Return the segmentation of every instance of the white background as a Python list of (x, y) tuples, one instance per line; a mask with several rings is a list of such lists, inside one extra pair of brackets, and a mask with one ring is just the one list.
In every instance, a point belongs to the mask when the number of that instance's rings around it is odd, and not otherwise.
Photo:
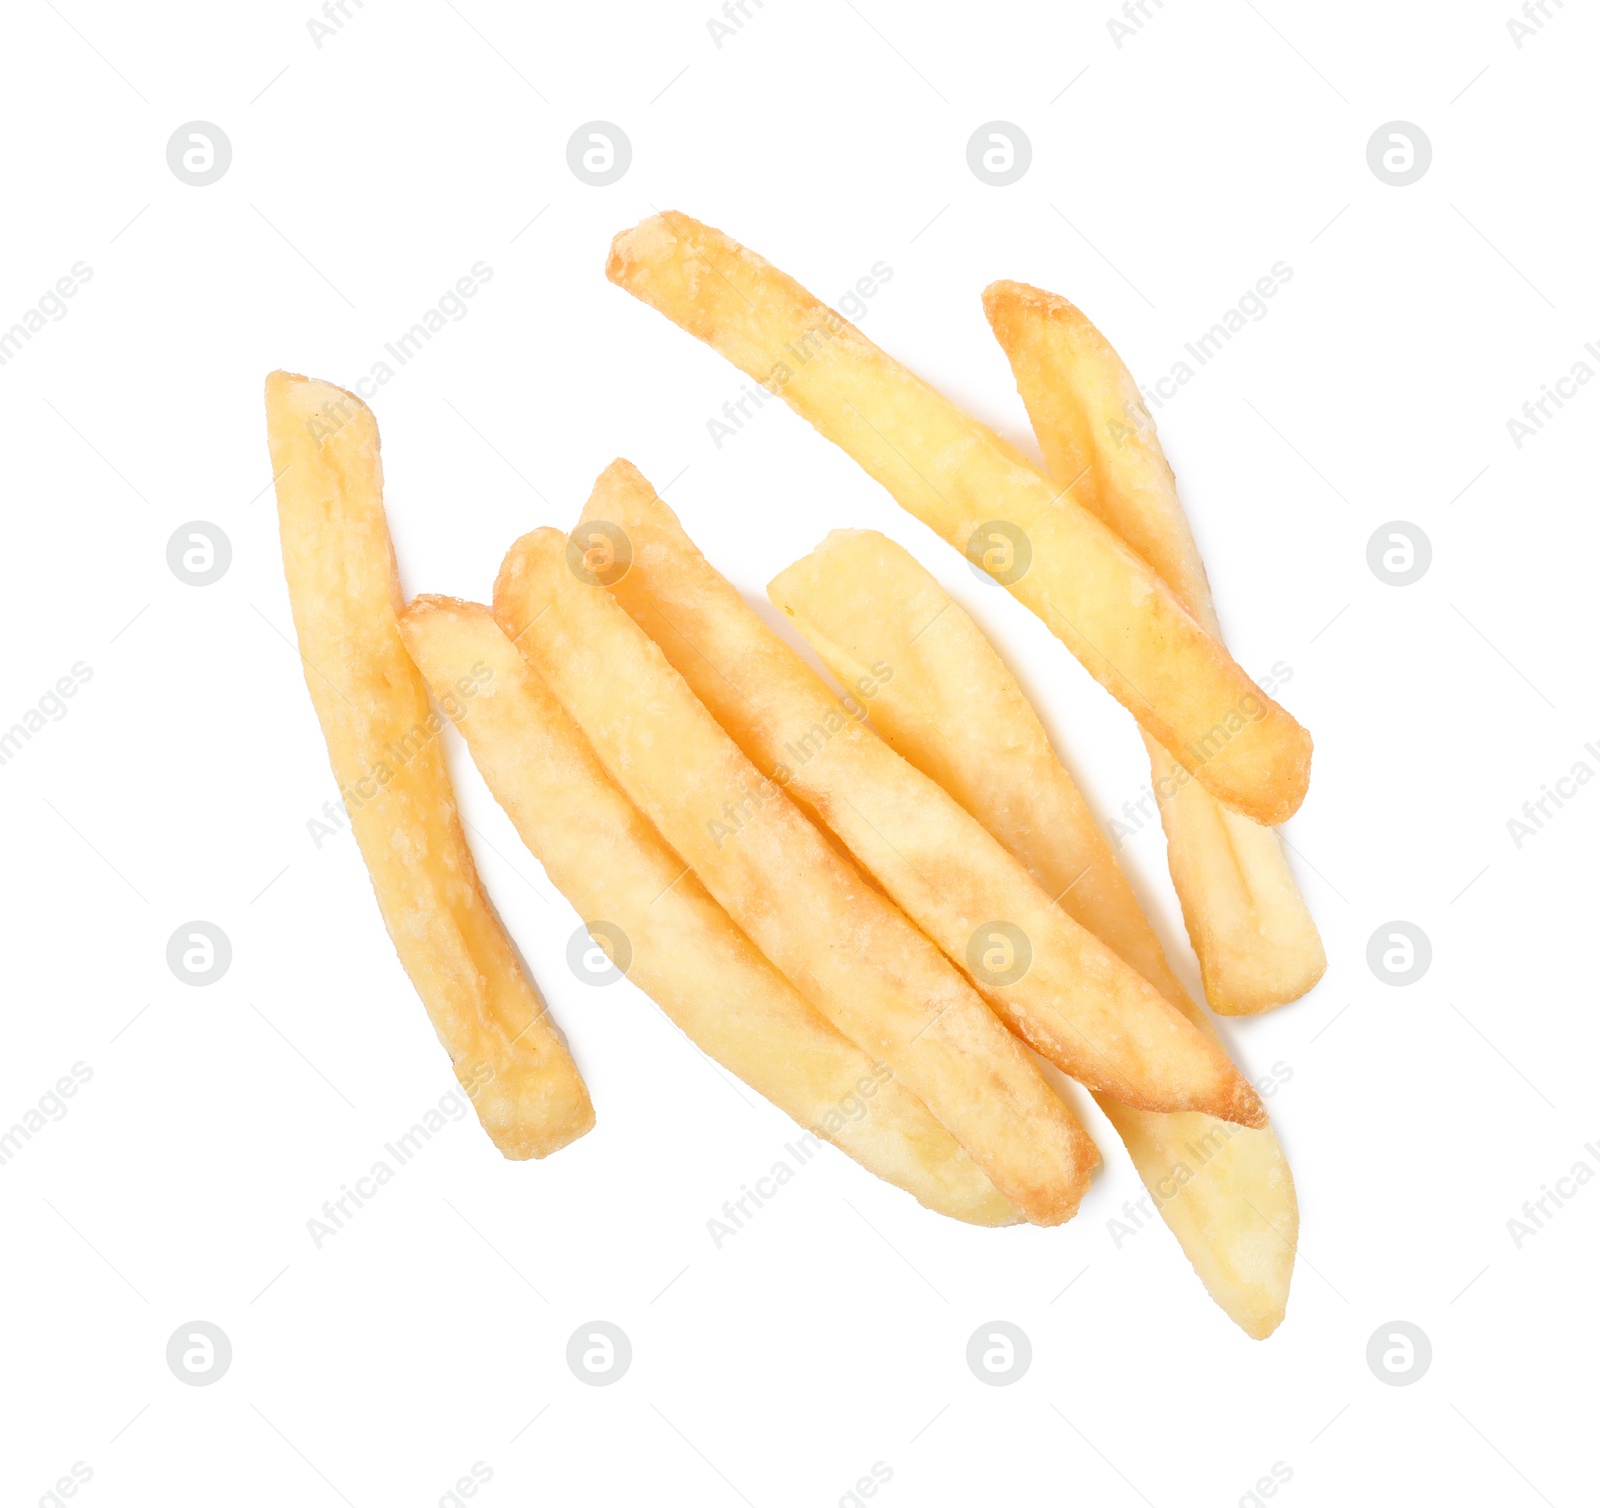
[[(893, 1471), (875, 1503), (1234, 1504), (1281, 1461), (1286, 1504), (1592, 1502), (1595, 1186), (1516, 1248), (1506, 1222), (1597, 1140), (1592, 785), (1518, 850), (1505, 823), (1600, 738), (1594, 677), (1592, 387), (1518, 450), (1505, 423), (1600, 338), (1593, 280), (1594, 12), (1569, 4), (1518, 50), (1501, 5), (1170, 1), (1117, 48), (1108, 3), (931, 9), (902, 0), (771, 0), (718, 49), (709, 2), (528, 9), (490, 0), (372, 0), (318, 49), (303, 4), (145, 6), (17, 0), (6, 8), (0, 327), (82, 259), (93, 278), (0, 372), (5, 514), (0, 724), (10, 726), (79, 660), (94, 676), (0, 772), (7, 951), (0, 1127), (20, 1117), (79, 1061), (94, 1077), (1, 1171), (0, 1470), (6, 1502), (32, 1503), (81, 1461), (85, 1504), (434, 1504), (478, 1461), (494, 1473), (477, 1502), (834, 1505), (876, 1461)], [(1133, 725), (1049, 635), (779, 404), (718, 451), (705, 423), (743, 384), (731, 367), (603, 279), (609, 236), (668, 206), (720, 225), (832, 300), (879, 260), (893, 267), (862, 328), (1023, 447), (1033, 442), (977, 296), (997, 276), (1033, 280), (1080, 302), (1148, 383), (1280, 259), (1293, 280), (1159, 416), (1237, 656), (1252, 673), (1293, 666), (1281, 697), (1318, 740), (1312, 794), (1288, 831), (1331, 964), (1311, 997), (1225, 1032), (1252, 1076), (1293, 1069), (1271, 1106), (1300, 1190), (1302, 1248), (1286, 1324), (1255, 1344), (1213, 1307), (1162, 1226), (1115, 1245), (1106, 1223), (1141, 1190), (1113, 1135), (1079, 1094), (1106, 1161), (1078, 1219), (1056, 1231), (961, 1229), (829, 1151), (718, 1251), (705, 1222), (780, 1154), (791, 1124), (709, 1065), (634, 988), (582, 985), (563, 962), (575, 920), (454, 747), (460, 795), (483, 873), (593, 1088), (597, 1129), (542, 1165), (503, 1162), (471, 1120), (453, 1126), (319, 1251), (305, 1223), (454, 1081), (387, 940), (349, 835), (315, 846), (305, 824), (336, 794), (293, 648), (264, 443), (261, 379), (278, 365), (351, 384), (477, 260), (493, 280), (375, 400), (405, 588), (485, 597), (505, 546), (536, 524), (571, 525), (597, 472), (623, 454), (661, 486), (705, 550), (750, 595), (833, 526), (879, 527), (910, 547), (997, 638), (1102, 815), (1139, 796), (1147, 771)], [(583, 1387), (564, 1364), (567, 1336), (596, 1317), (626, 1329), (635, 1361), (617, 1386)], [(1003, 1317), (1033, 1338), (1032, 1370), (1007, 1389), (980, 1385), (963, 1359), (974, 1327)], [(195, 1318), (223, 1327), (235, 1359), (215, 1387), (181, 1387), (164, 1364), (168, 1335)], [(235, 958), (220, 983), (191, 989), (164, 962), (172, 930), (199, 917), (227, 931)], [(1397, 990), (1368, 971), (1366, 939), (1393, 918), (1423, 927), (1435, 953), (1426, 978)], [(1365, 1365), (1367, 1337), (1394, 1318), (1422, 1326), (1435, 1356), (1420, 1383), (1388, 1388)], [(1434, 564), (1413, 587), (1383, 585), (1365, 564), (1372, 531), (1396, 518), (1427, 531)], [(635, 155), (618, 184), (594, 189), (568, 171), (566, 140), (595, 118), (621, 125)], [(165, 564), (168, 536), (192, 519), (226, 531), (234, 560), (217, 585), (187, 586)], [(1153, 827), (1124, 851), (1181, 972), (1196, 980)], [(1028, 133), (1033, 167), (1001, 190), (968, 171), (967, 138), (995, 118)], [(1431, 171), (1402, 189), (1368, 171), (1367, 139), (1397, 117), (1432, 139)], [(231, 170), (205, 189), (175, 179), (165, 143), (196, 118), (232, 139)]]

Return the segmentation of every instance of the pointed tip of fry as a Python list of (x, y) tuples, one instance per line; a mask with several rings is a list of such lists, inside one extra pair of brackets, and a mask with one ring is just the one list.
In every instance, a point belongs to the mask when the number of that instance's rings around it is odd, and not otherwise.
[(1027, 283), (1001, 278), (983, 289), (982, 300), (984, 309), (991, 325), (1021, 311), (1089, 324), (1087, 317), (1077, 306), (1063, 296)]
[(1242, 1074), (1238, 1074), (1227, 1104), (1217, 1111), (1221, 1118), (1251, 1129), (1263, 1129), (1269, 1126), (1269, 1117), (1264, 1103), (1255, 1089)]
[(617, 457), (605, 467), (594, 482), (589, 499), (580, 517), (585, 521), (591, 520), (602, 500), (620, 490), (643, 494), (660, 506), (665, 506), (655, 489), (637, 465), (625, 458)]

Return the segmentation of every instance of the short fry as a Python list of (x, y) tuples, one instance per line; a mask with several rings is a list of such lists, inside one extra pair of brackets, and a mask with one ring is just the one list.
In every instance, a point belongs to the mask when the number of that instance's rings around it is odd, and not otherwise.
[(1224, 803), (1260, 821), (1282, 821), (1301, 803), (1309, 776), (1311, 739), (1286, 711), (1270, 700), (1187, 611), (1155, 572), (1088, 511), (1051, 483), (1012, 447), (917, 378), (785, 274), (720, 232), (679, 213), (654, 216), (614, 239), (607, 276), (708, 344), (789, 404), (886, 487), (899, 503), (1007, 585), (1164, 747)]
[[(1149, 412), (1130, 373), (1099, 330), (1069, 301), (1027, 285), (1000, 281), (984, 291), (984, 310), (1011, 365), (1050, 472), (1059, 481), (1072, 479), (1071, 494), (1116, 533), (1159, 574), (1195, 618), (1220, 642), (1221, 632), (1206, 574)], [(1326, 954), (1276, 833), (1223, 806), (1147, 735), (1154, 791), (1167, 835), (1169, 864), (1210, 1005), (1222, 1014), (1256, 1014), (1300, 997), (1316, 983), (1326, 968)]]
[(266, 380), (266, 409), (286, 577), (306, 680), (326, 741), (331, 762), (390, 937), (487, 1132), (507, 1158), (543, 1157), (585, 1133), (595, 1122), (589, 1093), (480, 885), (461, 827), (438, 736), (443, 720), (430, 710), (426, 685), (408, 656), (397, 625), (403, 602), (383, 506), (378, 431), (370, 410), (355, 396), (328, 384), (277, 371)]
[(624, 970), (700, 1048), (811, 1131), (939, 1213), (980, 1225), (1012, 1224), (1019, 1217), (946, 1130), (902, 1084), (826, 1022), (761, 955), (606, 774), (587, 741), (482, 605), (426, 595), (411, 602), (400, 622), (406, 645), (441, 701), (486, 668), (491, 678), (456, 721), (484, 778), (533, 854), (581, 916), (620, 928), (630, 950)]
[(1060, 1223), (1074, 1213), (1098, 1156), (1087, 1136), (1004, 1027), (927, 939), (838, 855), (781, 790), (757, 772), (650, 640), (603, 587), (579, 579), (584, 558), (565, 536), (545, 528), (519, 539), (506, 558), (495, 587), (495, 618), (589, 739), (604, 767), (762, 952), (818, 1010), (871, 1057), (880, 1058), (952, 1133), (1005, 1198), (1036, 1224)]
[(673, 513), (635, 467), (618, 460), (600, 477), (575, 536), (620, 529), (628, 541), (632, 566), (610, 584), (613, 593), (758, 768), (838, 836), (858, 862), (957, 965), (1015, 1033), (1063, 1070), (1092, 1088), (1150, 1110), (1202, 1109), (1248, 1124), (1265, 1123), (1261, 1102), (1212, 1037), (1198, 1029), (1130, 966), (1065, 913), (1014, 858), (944, 790), (898, 755), (860, 721), (896, 670), (882, 659), (849, 684), (856, 694), (841, 702), (792, 649), (774, 634), (698, 550)]
[[(909, 554), (879, 533), (839, 530), (773, 582), (770, 593), (842, 682), (852, 684), (877, 661), (896, 667), (871, 704), (874, 721), (897, 751), (939, 782), (1037, 876), (1071, 914), (1163, 988), (1169, 1000), (1209, 1035), (1213, 1028), (1172, 975), (1131, 887), (1023, 692), (975, 623)], [(1249, 1130), (1198, 1113), (1156, 1114), (1138, 1111), (1100, 1094), (1096, 1099), (1119, 1132), (1155, 1203), (1215, 1301), (1251, 1336), (1263, 1339), (1281, 1322), (1287, 1301), (1299, 1221), (1293, 1181), (1271, 1129)]]

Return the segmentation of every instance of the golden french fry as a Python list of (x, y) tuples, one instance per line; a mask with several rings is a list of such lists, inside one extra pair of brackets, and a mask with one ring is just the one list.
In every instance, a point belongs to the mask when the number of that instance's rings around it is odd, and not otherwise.
[[(1221, 633), (1206, 574), (1151, 417), (1130, 373), (1100, 331), (1068, 300), (1023, 284), (999, 281), (985, 290), (983, 307), (1006, 354), (1051, 473), (1057, 480), (1074, 479), (1070, 493), (1113, 530), (1162, 577), (1193, 616), (1220, 642)], [(1276, 832), (1224, 807), (1147, 735), (1155, 796), (1167, 835), (1169, 864), (1210, 1005), (1222, 1014), (1255, 1014), (1296, 999), (1317, 983), (1327, 966), (1324, 949)]]
[(401, 632), (413, 658), (442, 702), (487, 669), (491, 677), (456, 720), (481, 774), (548, 875), (586, 921), (599, 923), (613, 963), (650, 996), (691, 1041), (810, 1131), (939, 1213), (987, 1227), (1014, 1223), (1018, 1215), (926, 1107), (891, 1074), (828, 1024), (760, 954), (605, 773), (589, 744), (482, 605), (426, 595), (413, 600), (401, 618)]
[(1146, 1109), (1202, 1109), (1248, 1124), (1264, 1124), (1262, 1103), (1213, 1038), (1196, 1028), (1138, 973), (1053, 903), (1052, 896), (954, 799), (862, 725), (880, 683), (893, 679), (894, 663), (880, 661), (849, 684), (854, 694), (841, 701), (702, 555), (642, 474), (623, 460), (600, 476), (575, 536), (580, 545), (619, 530), (627, 540), (632, 566), (610, 584), (613, 593), (759, 769), (836, 834), (858, 862), (971, 980), (1013, 1031), (1067, 1073), (1093, 1088)]
[[(841, 681), (852, 685), (877, 662), (895, 667), (871, 703), (872, 718), (894, 749), (941, 784), (1019, 858), (1072, 915), (1161, 987), (1169, 1000), (1209, 1034), (1212, 1026), (1174, 978), (1128, 881), (1023, 692), (975, 623), (906, 551), (874, 531), (839, 531), (773, 581), (771, 594)], [(1299, 1215), (1289, 1169), (1271, 1129), (1250, 1130), (1198, 1113), (1158, 1114), (1135, 1110), (1100, 1094), (1096, 1100), (1117, 1129), (1158, 1209), (1214, 1299), (1248, 1334), (1260, 1339), (1274, 1331), (1286, 1308)]]
[(1020, 453), (896, 362), (793, 280), (726, 235), (679, 213), (654, 216), (614, 238), (607, 277), (704, 341), (784, 400), (886, 487), (899, 503), (997, 578), (1038, 615), (1107, 689), (1222, 802), (1261, 821), (1282, 821), (1301, 803), (1309, 775), (1311, 739), (1292, 717), (1263, 693), (1179, 602), (1159, 577), (1094, 516), (1045, 479)]
[(588, 737), (604, 767), (752, 941), (814, 1007), (872, 1058), (881, 1059), (952, 1133), (1005, 1198), (1034, 1223), (1057, 1224), (1075, 1212), (1097, 1157), (1093, 1144), (1009, 1033), (929, 941), (833, 849), (779, 788), (758, 773), (650, 640), (597, 580), (584, 552), (554, 529), (525, 535), (510, 550), (495, 586), (495, 619)]
[(389, 934), (487, 1133), (508, 1158), (544, 1157), (591, 1129), (595, 1117), (586, 1087), (481, 887), (461, 826), (439, 739), (444, 720), (429, 708), (427, 689), (401, 641), (397, 618), (403, 604), (383, 504), (378, 431), (372, 414), (357, 397), (329, 384), (278, 371), (266, 380), (266, 408), (286, 577), (306, 680), (338, 783)]

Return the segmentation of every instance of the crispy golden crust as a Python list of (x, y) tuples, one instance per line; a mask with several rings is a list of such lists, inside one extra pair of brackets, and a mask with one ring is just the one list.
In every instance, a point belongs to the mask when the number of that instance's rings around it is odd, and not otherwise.
[[(1151, 417), (1131, 375), (1099, 330), (1069, 301), (1022, 283), (999, 282), (984, 291), (984, 309), (1012, 368), (1052, 476), (1072, 480), (1071, 494), (1113, 530), (1158, 573), (1200, 623), (1220, 641), (1221, 633), (1205, 571)], [(1326, 954), (1276, 833), (1223, 806), (1147, 734), (1152, 778), (1168, 840), (1169, 865), (1211, 1007), (1225, 1014), (1258, 1013), (1297, 998), (1315, 985), (1326, 967)]]
[[(939, 782), (1051, 891), (1065, 910), (1151, 979), (1197, 1026), (1214, 1036), (1210, 1022), (1174, 978), (1130, 885), (1022, 691), (977, 625), (909, 554), (879, 533), (836, 530), (815, 552), (775, 579), (771, 594), (842, 682), (851, 684), (877, 662), (895, 667), (872, 700), (872, 719), (896, 750)], [(1097, 1101), (1118, 1131), (1158, 1208), (1216, 1302), (1254, 1338), (1268, 1335), (1284, 1317), (1299, 1222), (1293, 1181), (1272, 1130), (1250, 1130), (1197, 1113), (1152, 1114), (1097, 1094)]]
[[(843, 702), (757, 615), (703, 556), (642, 474), (623, 460), (601, 474), (577, 531), (619, 527), (630, 540), (632, 565), (610, 588), (754, 764), (841, 839), (857, 861), (949, 957), (1019, 1036), (1079, 1081), (1146, 1109), (1206, 1109), (1251, 1124), (1265, 1123), (1261, 1101), (1211, 1038), (1198, 1031), (1137, 972), (1059, 909), (1014, 857), (932, 780), (907, 763), (862, 723), (880, 685), (895, 675), (890, 661), (864, 670)], [(1016, 979), (974, 963), (973, 938), (986, 926), (1002, 921), (1019, 930), (1030, 955)]]
[(1058, 490), (1010, 446), (902, 367), (790, 278), (722, 233), (680, 214), (669, 212), (615, 237), (607, 267), (608, 277), (706, 342), (797, 410), (887, 488), (899, 503), (964, 552), (977, 540), (993, 543), (995, 571), (1144, 726), (1225, 803), (1261, 821), (1282, 821), (1301, 803), (1309, 776), (1311, 739), (1292, 717), (1263, 694), (1148, 566), (1088, 511)]
[(821, 1017), (761, 955), (605, 773), (590, 745), (482, 605), (438, 597), (419, 597), (405, 611), (400, 626), (409, 650), (442, 701), (489, 670), (489, 679), (456, 721), (488, 785), (552, 880), (584, 918), (620, 927), (629, 947), (624, 970), (701, 1049), (817, 1135), (940, 1214), (990, 1227), (1020, 1219), (949, 1133), (907, 1089)]
[(439, 739), (442, 720), (430, 710), (426, 686), (406, 653), (397, 625), (402, 599), (383, 507), (378, 432), (372, 414), (357, 397), (327, 384), (277, 371), (266, 380), (266, 408), (286, 576), (307, 684), (389, 935), (486, 1130), (508, 1158), (543, 1157), (591, 1129), (595, 1117), (587, 1090), (483, 891), (458, 818)]
[(829, 1021), (873, 1058), (882, 1060), (953, 1134), (1004, 1196), (1035, 1223), (1059, 1223), (1074, 1213), (1098, 1156), (1086, 1134), (1046, 1085), (1024, 1051), (927, 939), (830, 847), (787, 797), (751, 765), (650, 640), (603, 587), (583, 583), (569, 564), (567, 537), (545, 528), (522, 538), (508, 554), (495, 587), (495, 617), (588, 738), (605, 768), (757, 947)]

